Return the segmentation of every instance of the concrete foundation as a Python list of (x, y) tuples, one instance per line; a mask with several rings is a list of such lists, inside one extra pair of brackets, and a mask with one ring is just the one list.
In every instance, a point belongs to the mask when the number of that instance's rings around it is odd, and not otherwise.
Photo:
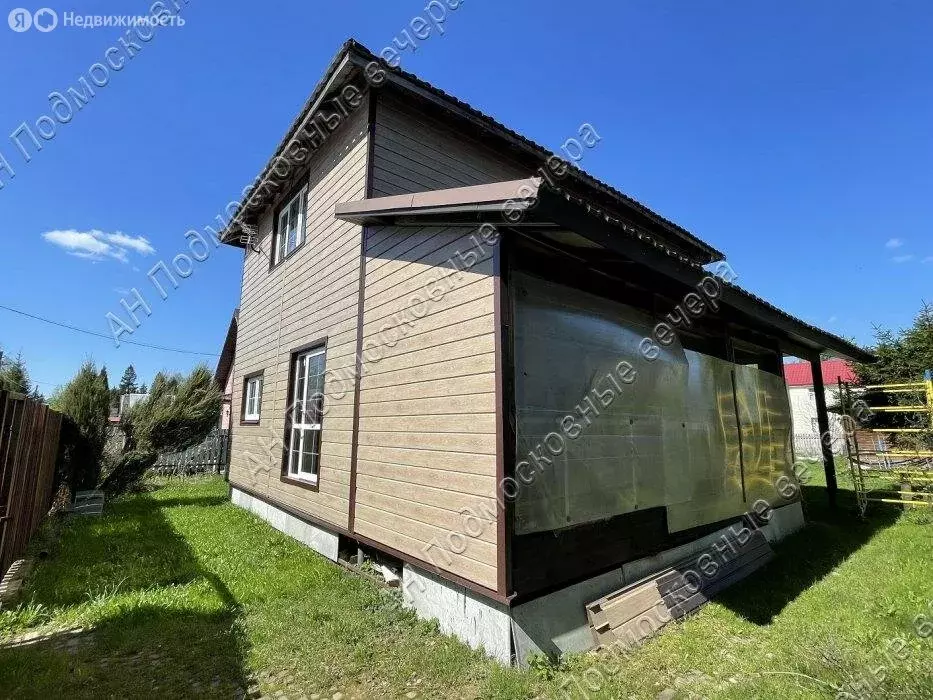
[(457, 637), (475, 649), (481, 649), (489, 656), (507, 665), (511, 663), (512, 655), (510, 615), (507, 607), (478, 595), (461, 586), (430, 574), (406, 563), (403, 569), (402, 586), (403, 596), (406, 606), (413, 608), (420, 619), (437, 619), (442, 632)]
[[(587, 651), (595, 646), (585, 613), (585, 605), (624, 586), (656, 573), (677, 561), (699, 554), (713, 546), (730, 528), (724, 528), (707, 536), (681, 546), (625, 564), (611, 571), (510, 608), (479, 595), (459, 585), (407, 563), (403, 566), (402, 591), (405, 604), (421, 618), (438, 620), (441, 632), (457, 637), (474, 649), (481, 649), (488, 655), (504, 664), (517, 663), (525, 667), (530, 654), (545, 654), (554, 658), (562, 654)], [(300, 541), (331, 560), (337, 561), (339, 540), (338, 535), (305, 522), (234, 487), (231, 492), (231, 502), (251, 511), (277, 529)], [(805, 523), (800, 502), (773, 510), (769, 523), (761, 528), (769, 542), (774, 543), (802, 528)]]
[(338, 556), (339, 536), (323, 529), (307, 523), (292, 515), (242, 491), (233, 487), (231, 491), (231, 502), (252, 512), (278, 530), (292, 537), (333, 561), (337, 561)]

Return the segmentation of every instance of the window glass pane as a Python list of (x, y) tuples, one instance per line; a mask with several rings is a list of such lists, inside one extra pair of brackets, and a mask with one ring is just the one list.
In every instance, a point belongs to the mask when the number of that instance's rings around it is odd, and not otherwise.
[(289, 206), (289, 210), (288, 214), (289, 218), (289, 228), (297, 230), (300, 216), (301, 196), (296, 196)]
[(306, 385), (306, 356), (300, 356), (297, 361), (298, 365), (296, 371), (296, 384), (295, 393), (293, 398), (294, 404), (294, 412), (293, 423), (300, 424), (304, 422), (304, 404)]
[(287, 224), (287, 211), (285, 211), (280, 214), (276, 241), (277, 245), (276, 260), (280, 261), (285, 257), (286, 249), (285, 251)]
[(291, 441), (289, 455), (289, 467), (288, 471), (290, 475), (297, 475), (300, 458), (300, 449), (301, 433), (300, 429), (292, 429), (291, 434)]
[(319, 424), (321, 421), (321, 416), (323, 408), (324, 372), (324, 356), (322, 352), (309, 358), (308, 400), (308, 422), (312, 424)]
[(295, 222), (298, 229), (297, 240), (299, 246), (302, 242), (305, 234), (305, 222), (306, 202), (306, 193), (302, 192), (299, 198), (299, 212)]
[(319, 445), (320, 431), (312, 429), (304, 429), (303, 434), (301, 461), (301, 473), (307, 475), (316, 475), (318, 471), (319, 457)]
[(247, 381), (246, 398), (246, 406), (245, 413), (247, 418), (255, 417), (258, 413), (258, 381), (255, 379), (251, 379)]
[(289, 253), (295, 249), (299, 242), (299, 218), (301, 197), (296, 197), (290, 204), (288, 210), (288, 233), (287, 250)]
[(263, 378), (258, 378), (256, 381), (256, 389), (255, 408), (255, 412), (257, 416), (260, 414), (261, 410), (262, 393), (263, 383)]

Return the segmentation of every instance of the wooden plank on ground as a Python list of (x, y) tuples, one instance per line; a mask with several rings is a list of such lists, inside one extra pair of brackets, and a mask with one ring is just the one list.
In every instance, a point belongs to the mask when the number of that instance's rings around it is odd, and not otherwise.
[(759, 530), (754, 530), (749, 538), (743, 542), (736, 537), (725, 536), (702, 551), (650, 576), (630, 584), (585, 606), (587, 616), (596, 645), (603, 646), (618, 643), (634, 645), (653, 635), (671, 620), (681, 619), (706, 603), (716, 594), (762, 567), (773, 558), (773, 552), (767, 540)]

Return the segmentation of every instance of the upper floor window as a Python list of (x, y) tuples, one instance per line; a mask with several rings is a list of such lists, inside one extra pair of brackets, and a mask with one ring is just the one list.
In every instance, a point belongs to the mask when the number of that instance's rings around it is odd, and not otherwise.
[(296, 195), (286, 202), (284, 206), (280, 209), (277, 218), (274, 242), (274, 259), (273, 264), (277, 264), (285, 259), (303, 243), (305, 238), (305, 219), (307, 188), (303, 188)]
[(242, 422), (259, 422), (260, 419), (263, 383), (263, 377), (261, 373), (259, 375), (247, 377), (244, 384), (244, 392), (242, 418)]

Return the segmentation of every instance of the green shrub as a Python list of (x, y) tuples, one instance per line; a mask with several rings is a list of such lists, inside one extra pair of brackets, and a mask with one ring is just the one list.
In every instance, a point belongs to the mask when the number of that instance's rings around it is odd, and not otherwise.
[(155, 464), (157, 457), (156, 452), (141, 450), (133, 450), (123, 455), (117, 465), (101, 486), (110, 496), (135, 490), (148, 469)]
[(121, 419), (136, 448), (155, 452), (180, 451), (200, 443), (219, 422), (222, 400), (221, 392), (217, 387), (209, 370), (203, 366), (199, 366), (188, 376), (157, 374), (147, 399), (138, 404)]
[(52, 408), (62, 413), (64, 417), (60, 441), (59, 474), (74, 490), (96, 488), (100, 476), (102, 455), (107, 438), (109, 411), (109, 388), (105, 370), (98, 371), (93, 362), (88, 359), (69, 383), (53, 396), (51, 403)]

